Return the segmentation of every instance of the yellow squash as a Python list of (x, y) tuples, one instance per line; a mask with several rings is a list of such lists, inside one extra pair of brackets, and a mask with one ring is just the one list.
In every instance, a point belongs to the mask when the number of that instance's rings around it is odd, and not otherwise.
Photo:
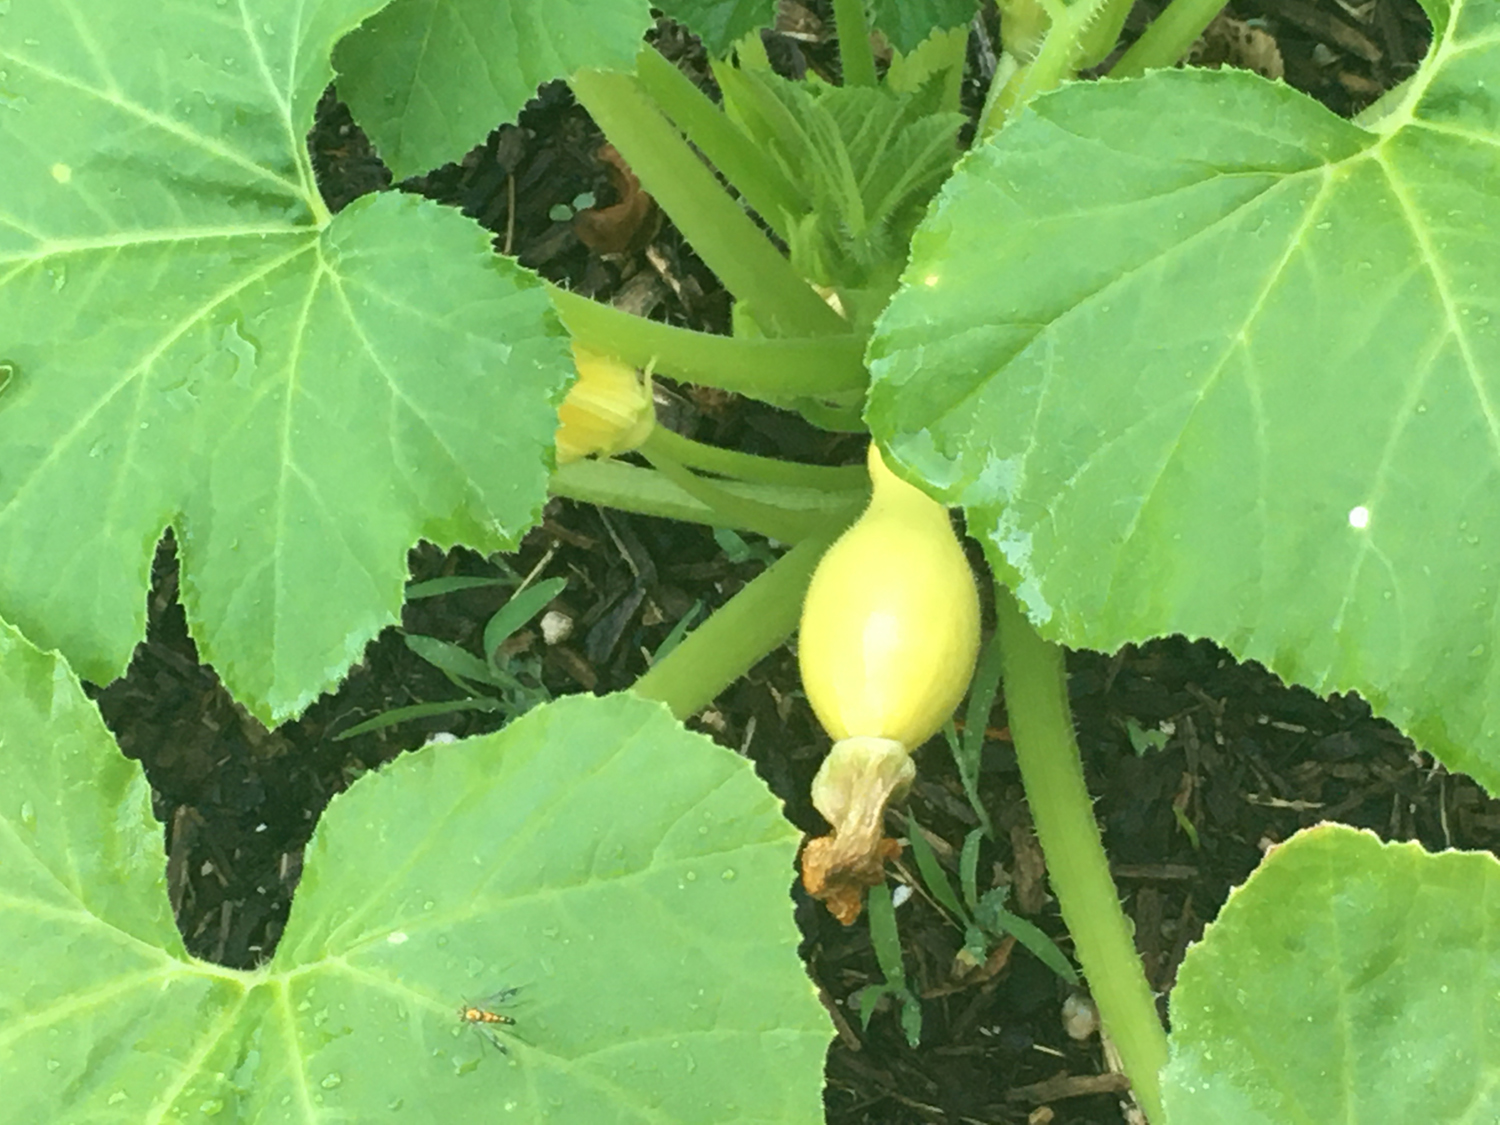
[(979, 607), (974, 577), (944, 506), (890, 473), (873, 442), (867, 457), (874, 490), (868, 509), (825, 554), (814, 574), (804, 604), (799, 635), (799, 662), (805, 691), (821, 723), (835, 741), (854, 736), (888, 737), (914, 749), (939, 729), (962, 698), (972, 673), (979, 643)]
[(939, 729), (962, 698), (971, 677), (979, 645), (979, 607), (975, 579), (943, 506), (890, 472), (873, 442), (867, 454), (873, 489), (868, 509), (827, 552), (814, 573), (804, 604), (799, 635), (799, 661), (804, 688), (818, 719), (836, 741), (812, 785), (812, 802), (833, 828), (829, 836), (810, 841), (802, 856), (803, 884), (847, 925), (860, 914), (865, 889), (884, 879), (884, 863), (900, 850), (882, 831), (886, 803), (904, 792), (916, 772), (909, 753)]

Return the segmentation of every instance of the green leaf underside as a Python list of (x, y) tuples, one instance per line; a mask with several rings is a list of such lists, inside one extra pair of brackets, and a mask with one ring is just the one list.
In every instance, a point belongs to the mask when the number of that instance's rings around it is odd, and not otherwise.
[(1172, 1059), (1162, 1074), (1168, 1125), (1226, 1121), (1239, 1125), (1402, 1125), (1414, 1121), (1442, 1125), (1500, 1120), (1500, 948), (1495, 904), (1500, 901), (1500, 865), (1486, 853), (1429, 854), (1413, 843), (1383, 845), (1371, 834), (1328, 824), (1300, 834), (1274, 851), (1228, 902), (1201, 942), (1189, 950), (1172, 994)]
[(913, 50), (936, 29), (948, 29), (965, 25), (973, 18), (978, 8), (977, 0), (873, 0), (872, 24), (884, 34), (896, 51), (907, 52)]
[(458, 159), (501, 123), (514, 120), (540, 85), (587, 67), (632, 71), (643, 32), (651, 25), (648, 5), (642, 0), (396, 0), (339, 44), (334, 58), (339, 92), (398, 180)]
[[(747, 762), (678, 726), (661, 707), (626, 696), (574, 698), (538, 709), (495, 736), (418, 751), (361, 780), (329, 806), (310, 845), (291, 918), (272, 963), (257, 973), (237, 973), (187, 958), (167, 906), (162, 838), (139, 767), (121, 756), (66, 665), (0, 630), (0, 895), (0, 942), (27, 955), (0, 961), (0, 1046), (8, 1060), (0, 1123), (374, 1120), (473, 1121), (475, 1106), (508, 1107), (518, 1122), (821, 1122), (822, 1066), (830, 1029), (796, 955), (798, 935), (784, 904), (797, 837)], [(505, 1053), (460, 1019), (459, 1007), (514, 987), (515, 997), (492, 1005), (517, 1023), (493, 1029)]]
[(1159, 72), (1134, 82), (1075, 85), (1048, 96), (961, 165), (917, 233), (904, 287), (882, 319), (869, 353), (874, 381), (868, 418), (910, 472), (967, 510), (968, 524), (1048, 637), (1105, 650), (1160, 634), (1207, 636), (1318, 691), (1355, 689), (1450, 765), (1500, 787), (1500, 563), (1500, 67), (1500, 6), (1492, 0), (1458, 6), (1403, 107), (1366, 133), (1291, 90), (1240, 72)]
[(0, 408), (0, 610), (40, 644), (60, 647), (89, 680), (118, 676), (144, 631), (145, 588), (154, 544), (167, 525), (175, 527), (191, 631), (232, 692), (268, 723), (294, 715), (339, 680), (378, 629), (398, 619), (407, 549), (420, 536), (493, 550), (513, 544), (543, 503), (555, 401), (568, 379), (569, 358), (544, 293), (528, 274), (492, 256), (485, 233), (457, 213), (409, 196), (367, 196), (330, 220), (316, 194), (303, 142), (337, 36), (378, 4), (329, 2), (250, 13), (227, 4), (187, 12), (112, 2), (83, 8), (57, 0), (15, 6), (0, 42), (0, 136), (8, 166), (0, 197), (0, 353), (18, 366)]
[(652, 5), (669, 17), (685, 25), (699, 36), (712, 55), (723, 58), (733, 43), (745, 35), (760, 28), (772, 26), (775, 16), (775, 0), (663, 0)]

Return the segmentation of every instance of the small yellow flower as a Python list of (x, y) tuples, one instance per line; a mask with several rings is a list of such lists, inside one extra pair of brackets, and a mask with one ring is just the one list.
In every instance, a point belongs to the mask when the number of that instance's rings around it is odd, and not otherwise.
[(611, 356), (589, 351), (575, 344), (573, 350), (579, 377), (559, 409), (559, 425), (556, 435), (557, 462), (563, 464), (593, 455), (611, 456), (637, 448), (651, 432), (655, 419), (650, 379)]

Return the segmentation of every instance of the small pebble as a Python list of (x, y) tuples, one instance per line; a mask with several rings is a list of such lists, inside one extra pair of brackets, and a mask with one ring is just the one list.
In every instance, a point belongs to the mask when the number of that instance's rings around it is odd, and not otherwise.
[(540, 624), (542, 637), (546, 645), (550, 646), (558, 644), (565, 640), (571, 635), (574, 623), (572, 618), (563, 612), (556, 610), (549, 610), (542, 616)]
[(1096, 1034), (1099, 1028), (1099, 1017), (1097, 1009), (1090, 997), (1077, 993), (1068, 995), (1062, 1006), (1062, 1021), (1066, 1033), (1076, 1041), (1084, 1041)]

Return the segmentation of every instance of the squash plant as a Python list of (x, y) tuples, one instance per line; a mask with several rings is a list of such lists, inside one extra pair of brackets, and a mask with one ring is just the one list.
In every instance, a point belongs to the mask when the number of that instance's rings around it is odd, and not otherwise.
[[(1427, 0), (1434, 44), (1417, 74), (1352, 123), (1283, 86), (1247, 74), (1167, 70), (1214, 12), (1211, 0), (1175, 0), (1099, 83), (1070, 80), (1108, 55), (1126, 13), (1118, 0), (1004, 4), (1006, 45), (972, 150), (959, 162), (957, 94), (972, 3), (836, 0), (845, 85), (784, 82), (747, 39), (771, 5), (684, 0), (667, 6), (721, 54), (722, 110), (640, 43), (647, 5), (616, 0), (222, 0), (175, 6), (11, 0), (0, 10), (0, 617), (0, 867), (0, 1038), (7, 1080), (0, 1121), (412, 1119), (815, 1121), (827, 1024), (802, 975), (782, 896), (796, 838), (744, 763), (676, 725), (695, 710), (791, 633), (816, 559), (864, 503), (863, 473), (780, 463), (654, 431), (641, 450), (653, 466), (553, 458), (558, 406), (573, 377), (569, 341), (659, 373), (762, 398), (832, 428), (869, 428), (895, 474), (963, 512), (997, 576), (1005, 692), (1028, 795), (1080, 962), (1141, 1103), (1155, 1122), (1495, 1120), (1496, 956), (1489, 856), (1426, 854), (1327, 826), (1270, 855), (1184, 963), (1164, 1034), (1111, 886), (1070, 733), (1059, 644), (1106, 648), (1175, 632), (1208, 637), (1318, 691), (1357, 690), (1440, 759), (1494, 789), (1500, 777), (1500, 582), (1500, 8), (1495, 0)], [(144, 780), (115, 750), (75, 680), (117, 677), (143, 633), (147, 567), (164, 527), (176, 532), (190, 632), (236, 698), (267, 724), (287, 720), (335, 685), (401, 605), (406, 550), (418, 539), (505, 551), (535, 522), (548, 492), (775, 536), (789, 551), (621, 698), (559, 700), (494, 736), (410, 755), (336, 799), (316, 832), (289, 928), (270, 963), (245, 974), (188, 959), (172, 923)], [(455, 158), (549, 79), (562, 76), (736, 300), (736, 335), (715, 338), (648, 322), (540, 284), (463, 216), (407, 195), (381, 193), (329, 214), (303, 144), (316, 100), (337, 71), (339, 89), (398, 176)], [(868, 51), (870, 15), (896, 51), (884, 76)], [(470, 1019), (498, 988), (514, 1025)]]

